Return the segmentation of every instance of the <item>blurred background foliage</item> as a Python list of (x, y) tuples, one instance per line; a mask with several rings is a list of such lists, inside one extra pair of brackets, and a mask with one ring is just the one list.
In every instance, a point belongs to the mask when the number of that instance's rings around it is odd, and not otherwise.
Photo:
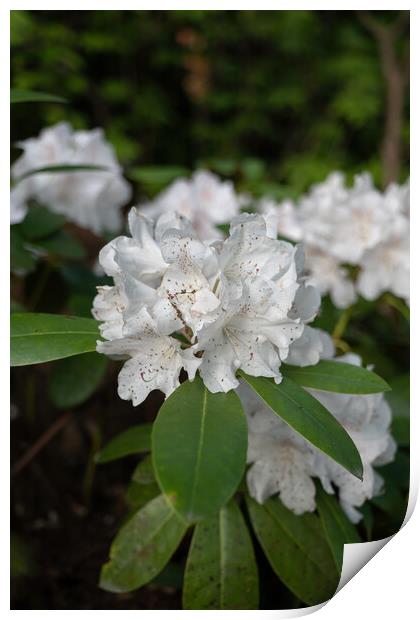
[[(219, 173), (234, 177), (237, 183), (259, 194), (268, 193), (278, 197), (297, 194), (335, 169), (344, 169), (348, 174), (369, 169), (379, 185), (383, 180), (380, 151), (385, 126), (387, 88), (377, 39), (354, 11), (65, 11), (11, 11), (12, 87), (55, 93), (69, 99), (70, 106), (38, 105), (30, 108), (15, 105), (12, 142), (37, 134), (42, 127), (66, 119), (77, 128), (103, 126), (123, 165), (138, 168), (128, 172), (143, 193), (153, 193), (176, 175), (204, 164)], [(401, 181), (408, 175), (408, 102), (406, 97), (402, 130)], [(375, 12), (375, 21), (389, 27), (402, 15), (399, 11)], [(402, 56), (409, 40), (404, 31), (396, 40), (395, 53)]]

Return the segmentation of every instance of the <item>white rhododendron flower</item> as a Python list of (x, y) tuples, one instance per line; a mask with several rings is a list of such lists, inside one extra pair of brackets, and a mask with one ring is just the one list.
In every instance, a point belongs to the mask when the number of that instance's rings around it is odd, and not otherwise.
[(391, 184), (385, 194), (385, 207), (393, 224), (377, 245), (365, 252), (360, 262), (360, 271), (356, 283), (357, 291), (368, 300), (374, 300), (387, 290), (406, 301), (409, 305), (410, 298), (409, 275), (410, 253), (409, 245), (410, 233), (409, 186), (408, 182), (402, 186)]
[[(322, 183), (316, 184), (294, 204), (290, 200), (277, 204), (273, 201), (261, 200), (258, 209), (276, 220), (278, 234), (296, 241), (304, 241), (306, 250), (306, 266), (309, 276), (308, 282), (318, 287), (322, 295), (330, 294), (333, 302), (338, 308), (346, 308), (356, 301), (356, 291), (371, 301), (387, 290), (409, 302), (409, 191), (408, 183), (402, 186), (391, 184), (384, 193), (375, 188), (368, 173), (356, 176), (353, 187), (346, 187), (343, 173), (334, 172)], [(361, 272), (354, 283), (347, 269), (347, 265), (354, 265)]]
[(262, 198), (257, 204), (257, 210), (266, 216), (274, 220), (276, 224), (278, 234), (291, 240), (296, 242), (302, 240), (303, 234), (302, 224), (300, 219), (299, 212), (292, 200), (285, 200), (280, 203), (276, 203), (273, 199), (267, 198)]
[(351, 279), (347, 270), (341, 266), (341, 262), (334, 256), (314, 246), (309, 245), (305, 245), (306, 265), (309, 273), (308, 278), (308, 283), (317, 287), (321, 295), (323, 296), (329, 293), (333, 304), (338, 308), (347, 308), (356, 301), (356, 290), (355, 285)]
[(142, 206), (142, 212), (153, 219), (167, 212), (178, 213), (191, 221), (199, 239), (212, 241), (224, 237), (217, 225), (229, 223), (239, 213), (242, 202), (241, 197), (236, 194), (231, 181), (222, 181), (213, 173), (203, 170), (199, 170), (192, 175), (191, 179), (179, 179), (173, 182), (168, 188), (163, 191), (151, 202)]
[[(73, 131), (68, 123), (60, 123), (41, 131), (40, 136), (18, 143), (23, 153), (12, 166), (12, 177), (16, 183), (11, 192), (11, 222), (16, 223), (22, 220), (26, 214), (28, 201), (32, 199), (53, 211), (62, 214), (75, 223), (96, 233), (119, 230), (122, 224), (120, 209), (131, 197), (131, 189), (128, 183), (123, 177), (112, 146), (107, 142), (101, 129)], [(41, 173), (28, 176), (19, 181), (29, 171), (45, 167), (61, 165), (88, 165), (103, 166), (106, 170)]]
[(410, 259), (409, 240), (409, 224), (407, 220), (405, 227), (396, 231), (372, 249), (365, 253), (360, 264), (361, 269), (356, 282), (358, 292), (368, 300), (374, 300), (384, 292), (389, 291), (401, 298), (408, 304), (410, 300), (409, 263)]
[[(332, 413), (352, 438), (361, 456), (364, 473), (362, 482), (307, 441), (284, 422), (244, 383), (237, 389), (249, 422), (248, 462), (252, 464), (247, 473), (247, 482), (250, 494), (261, 504), (270, 496), (278, 494), (284, 505), (298, 515), (315, 509), (315, 489), (314, 478), (319, 478), (327, 493), (334, 493), (333, 485), (337, 488), (340, 504), (351, 521), (358, 522), (362, 516), (357, 508), (382, 491), (382, 479), (374, 469), (374, 465), (382, 465), (393, 460), (395, 451), (395, 443), (390, 434), (391, 411), (383, 394), (349, 395), (306, 389)], [(331, 357), (333, 350), (332, 342), (327, 334), (323, 334), (323, 344), (322, 357)], [(334, 359), (357, 365), (361, 364), (360, 358), (352, 353)], [(290, 356), (287, 363), (294, 363)], [(298, 341), (292, 345), (291, 350), (297, 345)]]
[[(299, 338), (308, 339), (308, 345), (296, 347), (295, 357), (300, 365), (318, 361), (321, 348), (319, 338), (310, 333), (307, 324), (317, 313), (320, 301), (319, 293), (303, 281), (301, 275), (304, 259), (301, 248), (273, 238), (262, 215), (244, 214), (233, 219), (228, 239), (208, 244), (198, 238), (190, 222), (173, 212), (161, 215), (155, 223), (133, 207), (129, 215), (131, 237), (119, 236), (103, 248), (100, 254), (100, 262), (106, 274), (114, 278), (114, 286), (99, 287), (92, 314), (101, 322), (101, 335), (109, 342), (98, 342), (98, 350), (113, 356), (129, 358), (119, 376), (119, 393), (122, 398), (132, 399), (134, 404), (141, 402), (152, 389), (159, 389), (168, 395), (178, 386), (180, 368), (185, 368), (192, 380), (197, 369), (210, 392), (226, 392), (239, 386), (236, 371), (240, 369), (253, 376), (273, 377), (277, 383), (281, 381), (280, 365), (289, 355), (291, 344)], [(177, 333), (185, 342), (173, 339)]]

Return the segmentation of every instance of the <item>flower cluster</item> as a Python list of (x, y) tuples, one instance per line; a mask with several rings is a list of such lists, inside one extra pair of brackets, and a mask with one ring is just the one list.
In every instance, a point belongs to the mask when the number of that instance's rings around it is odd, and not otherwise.
[(175, 213), (162, 214), (154, 223), (134, 207), (129, 214), (130, 237), (119, 236), (104, 247), (100, 254), (100, 262), (105, 272), (114, 279), (114, 286), (99, 287), (93, 309), (94, 318), (102, 322), (101, 333), (105, 341), (98, 342), (97, 350), (112, 356), (128, 358), (119, 375), (119, 395), (136, 405), (144, 400), (150, 391), (158, 388), (168, 396), (178, 385), (180, 372), (183, 367), (192, 380), (197, 369), (210, 392), (226, 392), (239, 386), (236, 370), (241, 369), (249, 375), (271, 377), (281, 382), (280, 365), (289, 357), (290, 345), (297, 340), (292, 356), (295, 362), (303, 365), (317, 363), (323, 345), (317, 331), (306, 325), (317, 313), (320, 301), (319, 293), (314, 287), (306, 285), (302, 277), (304, 258), (301, 247), (280, 240), (261, 215), (243, 214), (233, 219), (227, 239), (205, 244), (198, 238), (189, 221)]
[(190, 179), (179, 179), (173, 182), (168, 188), (163, 191), (150, 203), (142, 205), (142, 213), (154, 219), (166, 212), (178, 213), (190, 220), (200, 240), (213, 240), (223, 238), (223, 234), (217, 226), (223, 224), (229, 223), (235, 216), (239, 214), (242, 198), (236, 194), (231, 181), (222, 181), (214, 174), (205, 170), (199, 170), (194, 173)]
[[(112, 146), (107, 142), (101, 129), (73, 131), (68, 123), (60, 123), (52, 127), (42, 130), (39, 137), (26, 140), (17, 144), (24, 151), (12, 167), (12, 177), (16, 183), (11, 192), (11, 223), (17, 223), (24, 219), (28, 208), (28, 201), (32, 199), (53, 211), (64, 215), (71, 221), (96, 233), (118, 230), (121, 226), (120, 207), (127, 203), (131, 196), (131, 189), (128, 183), (123, 177)], [(56, 172), (26, 175), (31, 171), (46, 167), (79, 165), (102, 166), (104, 170)]]
[[(290, 201), (277, 204), (269, 200), (262, 200), (259, 204), (260, 210), (276, 219), (279, 235), (305, 243), (307, 261), (306, 265), (311, 277), (310, 281), (317, 286), (322, 294), (330, 294), (334, 304), (343, 309), (355, 301), (357, 292), (370, 301), (375, 299), (385, 291), (389, 291), (409, 302), (409, 182), (402, 186), (391, 184), (383, 194), (375, 188), (369, 175), (365, 174), (356, 177), (352, 188), (346, 187), (344, 175), (336, 172), (331, 174), (324, 182), (313, 186), (308, 193), (301, 198), (296, 205)], [(348, 265), (354, 266), (358, 272), (354, 283), (347, 270)]]
[[(381, 492), (383, 481), (373, 466), (386, 464), (394, 459), (395, 443), (390, 434), (391, 411), (383, 394), (351, 395), (312, 390), (307, 390), (332, 413), (352, 438), (360, 454), (364, 470), (364, 478), (361, 482), (341, 466), (304, 439), (284, 422), (245, 384), (241, 384), (238, 390), (249, 423), (248, 462), (252, 464), (247, 473), (247, 482), (250, 494), (260, 503), (277, 493), (284, 504), (297, 515), (315, 510), (315, 495), (316, 489), (313, 478), (318, 478), (327, 493), (334, 493), (333, 485), (337, 488), (341, 506), (351, 521), (358, 522), (362, 514), (356, 509), (369, 499)], [(322, 357), (332, 357), (334, 347), (325, 333)], [(361, 364), (360, 358), (352, 353), (334, 359), (357, 365)]]

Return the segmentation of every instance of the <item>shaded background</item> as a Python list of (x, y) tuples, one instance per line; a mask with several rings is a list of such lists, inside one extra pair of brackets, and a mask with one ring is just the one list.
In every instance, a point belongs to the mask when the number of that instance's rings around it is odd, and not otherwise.
[(386, 173), (381, 165), (381, 149), (386, 131), (400, 144), (398, 170), (391, 175), (403, 179), (407, 176), (408, 140), (408, 99), (406, 91), (408, 72), (408, 12), (376, 12), (369, 15), (345, 11), (56, 11), (13, 11), (12, 16), (12, 86), (54, 93), (70, 99), (69, 107), (38, 105), (29, 116), (24, 108), (16, 109), (13, 140), (37, 134), (41, 127), (67, 118), (77, 127), (103, 126), (124, 165), (168, 165), (192, 169), (201, 164), (211, 165), (217, 172), (261, 179), (257, 190), (265, 193), (275, 181), (285, 193), (300, 192), (335, 168), (351, 173), (368, 169), (381, 184)]
[[(349, 175), (368, 169), (381, 187), (389, 180), (404, 181), (408, 173), (408, 13), (395, 11), (370, 14), (342, 11), (84, 11), (11, 11), (11, 79), (13, 88), (43, 91), (68, 98), (68, 106), (42, 104), (18, 105), (12, 109), (12, 142), (38, 134), (42, 127), (67, 119), (77, 128), (104, 127), (135, 190), (136, 200), (153, 195), (175, 177), (202, 165), (236, 181), (238, 188), (276, 197), (296, 196), (337, 168)], [(116, 363), (110, 363), (100, 391), (82, 405), (69, 411), (57, 411), (47, 395), (53, 364), (12, 369), (12, 472), (12, 609), (106, 609), (179, 608), (186, 542), (166, 570), (151, 585), (133, 593), (114, 595), (97, 589), (100, 565), (107, 560), (109, 545), (127, 510), (126, 488), (137, 461), (134, 457), (97, 467), (93, 459), (101, 444), (131, 425), (153, 418), (161, 399), (156, 393), (137, 409), (116, 397)], [(388, 380), (408, 371), (408, 324), (392, 307), (360, 306), (345, 339)], [(32, 310), (88, 314), (96, 281), (81, 269), (61, 267), (13, 281), (17, 299), (30, 299)], [(364, 538), (379, 538), (395, 532), (403, 517), (404, 503), (391, 483), (391, 496), (377, 500), (361, 526)], [(262, 608), (297, 607), (301, 605), (277, 580), (264, 558), (258, 557), (262, 590)], [(317, 325), (331, 330), (338, 318), (337, 311), (327, 303)], [(91, 259), (104, 242), (78, 230)], [(393, 467), (391, 474), (407, 481), (408, 457)], [(42, 437), (46, 445), (32, 457), (31, 452)], [(12, 147), (12, 159), (20, 152)]]

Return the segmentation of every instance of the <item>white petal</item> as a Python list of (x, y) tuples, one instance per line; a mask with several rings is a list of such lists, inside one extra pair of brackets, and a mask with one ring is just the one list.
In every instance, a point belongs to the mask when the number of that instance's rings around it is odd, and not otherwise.
[(237, 387), (239, 383), (235, 376), (235, 373), (238, 367), (238, 362), (235, 351), (221, 330), (208, 340), (208, 344), (202, 357), (202, 363), (200, 367), (200, 374), (207, 388), (211, 392), (226, 392)]
[(308, 326), (305, 326), (303, 333), (300, 337), (291, 344), (286, 362), (288, 364), (300, 366), (305, 366), (317, 364), (321, 357), (324, 350), (324, 344), (319, 330), (314, 329)]

